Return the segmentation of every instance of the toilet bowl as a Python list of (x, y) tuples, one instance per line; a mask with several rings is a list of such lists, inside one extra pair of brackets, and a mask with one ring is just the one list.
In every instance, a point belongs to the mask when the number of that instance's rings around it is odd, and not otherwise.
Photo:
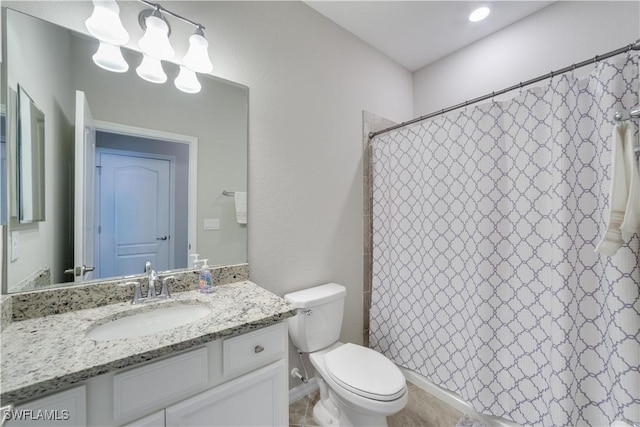
[(337, 340), (341, 329), (344, 301), (346, 290), (343, 286), (332, 283), (285, 295), (285, 299), (298, 308), (298, 314), (289, 320), (289, 331), (292, 342), (301, 351), (309, 354), (309, 358), (316, 370), (316, 375), (320, 388), (320, 399), (314, 407), (313, 416), (316, 422), (323, 426), (387, 426), (386, 417), (400, 411), (407, 404), (408, 394), (405, 378), (399, 368), (385, 356), (371, 349), (351, 343), (342, 343)]

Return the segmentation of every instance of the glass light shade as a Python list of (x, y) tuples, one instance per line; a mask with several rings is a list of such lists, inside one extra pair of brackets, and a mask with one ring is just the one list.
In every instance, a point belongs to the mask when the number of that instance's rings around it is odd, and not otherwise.
[(100, 42), (98, 50), (92, 57), (95, 64), (104, 69), (109, 71), (121, 73), (128, 71), (129, 67), (123, 56), (119, 46), (112, 45), (104, 42)]
[(195, 72), (189, 69), (184, 66), (180, 66), (180, 71), (177, 77), (174, 82), (175, 86), (180, 90), (187, 93), (198, 93), (201, 89), (201, 85), (198, 80)]
[(138, 76), (147, 81), (154, 83), (161, 84), (166, 82), (167, 78), (166, 74), (165, 74), (159, 59), (151, 57), (145, 54), (141, 63), (136, 69)]
[(203, 35), (197, 33), (190, 36), (189, 41), (190, 45), (187, 54), (183, 57), (183, 64), (191, 70), (201, 73), (208, 73), (212, 71), (213, 67), (208, 54), (208, 49), (209, 43)]
[(170, 60), (174, 58), (175, 53), (168, 39), (169, 28), (167, 23), (162, 18), (152, 15), (147, 17), (145, 22), (147, 27), (145, 33), (138, 43), (143, 53), (155, 58), (165, 60)]
[(93, 0), (94, 8), (92, 15), (85, 21), (85, 25), (90, 34), (102, 41), (115, 45), (125, 45), (129, 40), (129, 35), (120, 20), (119, 13), (119, 7), (115, 0)]
[(476, 22), (480, 21), (484, 19), (490, 14), (491, 10), (489, 7), (485, 6), (476, 9), (469, 15), (468, 19), (472, 22)]

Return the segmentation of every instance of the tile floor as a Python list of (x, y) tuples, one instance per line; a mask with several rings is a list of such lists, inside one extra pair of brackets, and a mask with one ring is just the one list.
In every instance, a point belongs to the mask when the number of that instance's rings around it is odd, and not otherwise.
[[(422, 390), (413, 384), (408, 382), (409, 394), (409, 400), (406, 407), (398, 413), (388, 418), (389, 427), (455, 427), (459, 420), (463, 417), (462, 413)], [(290, 427), (317, 426), (312, 417), (312, 410), (319, 397), (319, 392), (317, 391), (312, 394), (290, 405), (289, 416)]]

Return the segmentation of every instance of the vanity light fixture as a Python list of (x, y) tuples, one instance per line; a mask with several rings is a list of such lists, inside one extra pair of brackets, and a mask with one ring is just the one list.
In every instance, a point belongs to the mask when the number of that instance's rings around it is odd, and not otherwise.
[(125, 45), (129, 40), (129, 35), (122, 23), (119, 16), (120, 9), (115, 0), (93, 0), (94, 9), (92, 15), (85, 21), (85, 25), (90, 34), (99, 40), (117, 46)]
[(145, 31), (144, 35), (138, 42), (139, 46), (143, 53), (151, 57), (163, 60), (172, 60), (175, 54), (174, 50), (169, 40), (170, 26), (160, 11), (159, 5), (155, 10), (143, 10), (139, 15), (139, 22), (141, 26)]
[[(137, 0), (151, 8), (139, 12), (138, 21), (144, 32), (138, 43), (143, 55), (142, 61), (136, 69), (138, 76), (152, 83), (161, 84), (166, 82), (167, 76), (162, 67), (161, 60), (173, 60), (175, 52), (169, 39), (172, 31), (166, 16), (171, 16), (195, 27), (195, 33), (189, 37), (189, 48), (180, 67), (180, 72), (174, 82), (178, 89), (187, 93), (198, 93), (201, 89), (201, 85), (198, 80), (196, 73), (210, 73), (213, 68), (208, 52), (209, 44), (204, 35), (204, 26), (172, 12), (159, 5), (146, 0)], [(94, 63), (107, 70), (115, 72), (126, 72), (129, 68), (120, 51), (120, 47), (128, 42), (130, 37), (120, 21), (119, 14), (120, 10), (115, 0), (93, 0), (94, 8), (93, 14), (87, 19), (86, 26), (90, 33), (100, 41), (99, 49), (93, 56)]]
[(85, 21), (85, 25), (90, 34), (97, 38), (100, 42), (97, 52), (93, 55), (93, 59), (96, 64), (102, 68), (114, 72), (126, 72), (129, 68), (121, 53), (120, 46), (126, 44), (129, 40), (129, 35), (122, 23), (119, 16), (120, 9), (115, 0), (93, 0), (94, 9), (92, 15)]
[(490, 6), (486, 5), (484, 5), (474, 10), (468, 17), (469, 21), (473, 22), (477, 22), (482, 20), (488, 17), (488, 16), (491, 12), (491, 10)]
[(203, 73), (208, 73), (212, 71), (213, 66), (208, 55), (208, 48), (209, 44), (204, 36), (203, 27), (199, 25), (194, 34), (189, 37), (189, 48), (187, 54), (183, 57), (183, 62), (186, 67), (193, 71)]
[(160, 59), (150, 56), (146, 54), (143, 54), (143, 58), (141, 63), (136, 69), (136, 74), (143, 79), (152, 83), (161, 84), (166, 83), (167, 77), (162, 67)]
[(180, 71), (173, 84), (180, 90), (186, 93), (198, 93), (201, 89), (201, 85), (198, 80), (195, 72), (191, 70), (184, 66), (180, 66)]
[(108, 71), (122, 73), (128, 71), (129, 67), (123, 56), (119, 46), (117, 46), (101, 41), (97, 51), (92, 58), (95, 64)]

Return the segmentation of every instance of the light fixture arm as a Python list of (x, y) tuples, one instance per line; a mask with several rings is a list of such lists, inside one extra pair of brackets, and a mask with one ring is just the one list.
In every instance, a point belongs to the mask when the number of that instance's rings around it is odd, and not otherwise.
[(138, 16), (138, 22), (142, 29), (146, 31), (147, 27), (146, 20), (148, 17), (153, 16), (158, 18), (165, 22), (168, 28), (167, 37), (171, 36), (171, 27), (167, 19), (163, 16), (161, 8), (159, 6), (154, 9), (146, 9), (141, 11)]
[(153, 10), (155, 11), (170, 15), (197, 28), (201, 31), (205, 29), (203, 25), (170, 11), (166, 9), (159, 4), (151, 2), (147, 0), (137, 0), (155, 9)]

